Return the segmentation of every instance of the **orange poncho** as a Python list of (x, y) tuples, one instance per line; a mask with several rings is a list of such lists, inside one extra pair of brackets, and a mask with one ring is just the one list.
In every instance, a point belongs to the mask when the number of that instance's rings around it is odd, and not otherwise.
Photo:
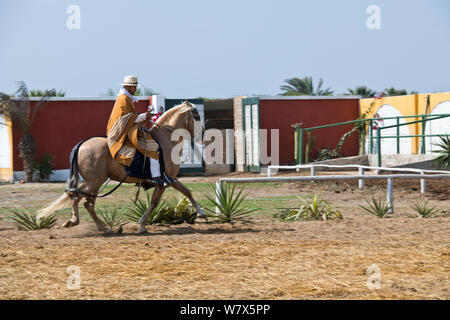
[(109, 149), (113, 158), (120, 163), (127, 166), (130, 165), (137, 150), (147, 157), (157, 159), (159, 158), (158, 145), (149, 134), (143, 131), (141, 126), (137, 123), (135, 121), (138, 115), (132, 102), (131, 99), (124, 94), (120, 94), (117, 98), (108, 122), (107, 129), (107, 140)]

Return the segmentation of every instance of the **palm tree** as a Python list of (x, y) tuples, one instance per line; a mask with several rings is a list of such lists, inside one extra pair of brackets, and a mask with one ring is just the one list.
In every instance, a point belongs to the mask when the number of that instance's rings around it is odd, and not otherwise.
[(391, 88), (386, 88), (384, 92), (385, 92), (386, 96), (393, 96), (408, 95), (408, 93), (406, 89), (396, 89), (393, 87), (389, 87)]
[(13, 123), (21, 128), (22, 134), (19, 144), (19, 156), (22, 158), (25, 175), (25, 182), (32, 182), (34, 167), (34, 160), (36, 152), (36, 148), (35, 141), (30, 131), (31, 126), (36, 112), (43, 106), (46, 100), (47, 96), (45, 96), (35, 105), (31, 114), (30, 113), (30, 109), (29, 94), (25, 83), (21, 81), (19, 84), (19, 88), (13, 98), (6, 94), (0, 92), (0, 114)]
[(148, 88), (142, 87), (142, 89), (140, 88), (137, 89), (134, 95), (137, 96), (149, 96), (161, 94), (157, 92), (150, 88)]
[(376, 93), (376, 92), (368, 88), (366, 87), (368, 86), (358, 86), (353, 89), (349, 88), (348, 90), (349, 94), (353, 95), (357, 95), (361, 96), (365, 98), (373, 97)]
[(63, 97), (65, 96), (65, 92), (61, 90), (57, 91), (55, 90), (57, 89), (49, 89), (51, 90), (46, 89), (44, 90), (30, 90), (30, 92), (29, 96), (32, 97)]
[(321, 78), (319, 81), (315, 91), (314, 88), (312, 77), (305, 76), (304, 78), (293, 77), (285, 80), (288, 85), (283, 85), (279, 88), (285, 92), (281, 94), (286, 96), (295, 95), (300, 95), (329, 96), (333, 94), (333, 92), (330, 88), (322, 89), (323, 81)]

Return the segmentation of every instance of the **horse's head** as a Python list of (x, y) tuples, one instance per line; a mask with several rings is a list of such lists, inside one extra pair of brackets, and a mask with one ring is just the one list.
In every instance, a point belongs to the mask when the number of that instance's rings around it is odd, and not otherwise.
[(203, 135), (204, 129), (203, 125), (202, 125), (199, 113), (195, 104), (191, 103), (187, 100), (181, 104), (176, 106), (169, 110), (158, 119), (157, 124), (161, 126), (170, 126), (173, 130), (180, 129), (186, 129), (195, 140), (199, 134)]
[[(201, 119), (199, 113), (195, 104), (191, 103), (187, 100), (182, 104), (180, 106), (180, 113), (185, 116), (184, 117), (185, 129), (188, 130), (192, 137), (201, 133), (203, 136), (204, 129), (201, 123)], [(201, 129), (201, 132), (196, 132), (200, 130)]]

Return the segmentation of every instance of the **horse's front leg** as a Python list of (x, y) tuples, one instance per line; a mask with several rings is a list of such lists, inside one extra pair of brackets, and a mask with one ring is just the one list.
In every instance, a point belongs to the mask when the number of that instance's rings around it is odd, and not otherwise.
[(197, 216), (202, 218), (206, 218), (206, 214), (201, 208), (197, 202), (196, 202), (191, 193), (183, 184), (176, 179), (174, 183), (171, 186), (182, 193), (185, 197), (187, 197), (192, 204), (195, 209), (196, 210), (198, 215)]
[(140, 224), (139, 233), (147, 233), (147, 231), (145, 227), (145, 224), (147, 219), (150, 214), (158, 204), (164, 192), (166, 187), (164, 187), (156, 186), (152, 195), (151, 203), (149, 207), (142, 217), (139, 219), (138, 223)]

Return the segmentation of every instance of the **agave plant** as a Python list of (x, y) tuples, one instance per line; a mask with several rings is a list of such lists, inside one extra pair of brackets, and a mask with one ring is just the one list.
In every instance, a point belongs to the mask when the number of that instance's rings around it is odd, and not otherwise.
[(342, 219), (343, 217), (339, 210), (335, 209), (330, 202), (319, 198), (319, 195), (314, 195), (310, 202), (298, 196), (297, 197), (302, 203), (299, 208), (291, 209), (284, 209), (279, 212), (274, 214), (274, 218), (276, 218), (282, 221), (314, 220)]
[(167, 204), (164, 209), (165, 213), (163, 219), (163, 223), (173, 224), (177, 224), (186, 222), (192, 225), (197, 217), (197, 213), (195, 209), (194, 209), (192, 205), (186, 197), (184, 197), (178, 201), (178, 203), (174, 206)]
[(127, 218), (127, 217), (117, 211), (117, 209), (112, 209), (114, 210), (110, 211), (106, 210), (100, 210), (99, 213), (99, 217), (102, 222), (107, 226), (111, 228), (117, 227), (121, 228), (122, 227), (128, 223)]
[[(134, 207), (127, 212), (123, 214), (129, 221), (133, 222), (138, 223), (141, 218), (148, 209), (150, 207), (151, 201), (149, 194), (147, 193), (145, 202), (139, 199), (134, 203)], [(165, 201), (161, 201), (152, 211), (148, 217), (145, 224), (150, 225), (160, 223), (162, 222), (165, 213), (164, 209), (167, 204)]]
[(5, 218), (5, 220), (9, 221), (15, 225), (19, 230), (29, 231), (31, 230), (48, 229), (52, 227), (56, 224), (57, 220), (55, 215), (50, 215), (46, 217), (42, 218), (38, 218), (35, 214), (22, 211), (12, 210), (13, 215)]
[(419, 217), (424, 218), (432, 217), (439, 211), (437, 208), (437, 206), (429, 207), (428, 205), (428, 201), (423, 202), (425, 203), (417, 203), (413, 206), (411, 208), (415, 211), (416, 211)]
[(364, 200), (367, 202), (368, 206), (358, 205), (367, 212), (376, 216), (379, 218), (383, 218), (391, 209), (391, 208), (387, 202), (381, 199), (377, 200), (373, 198), (371, 202), (367, 200)]
[(436, 143), (434, 143), (434, 145), (441, 148), (441, 150), (436, 150), (432, 152), (437, 153), (439, 153), (438, 157), (433, 160), (438, 166), (439, 167), (445, 169), (450, 169), (450, 135), (439, 135), (440, 141)]
[(209, 195), (205, 195), (206, 197), (213, 206), (218, 209), (219, 213), (214, 210), (209, 208), (204, 208), (209, 212), (209, 216), (215, 218), (217, 222), (226, 223), (231, 223), (242, 218), (252, 212), (258, 209), (248, 209), (242, 206), (244, 201), (249, 194), (243, 194), (244, 189), (242, 188), (236, 192), (236, 186), (225, 183), (220, 183), (220, 189), (218, 190), (213, 187), (215, 194), (215, 199)]

